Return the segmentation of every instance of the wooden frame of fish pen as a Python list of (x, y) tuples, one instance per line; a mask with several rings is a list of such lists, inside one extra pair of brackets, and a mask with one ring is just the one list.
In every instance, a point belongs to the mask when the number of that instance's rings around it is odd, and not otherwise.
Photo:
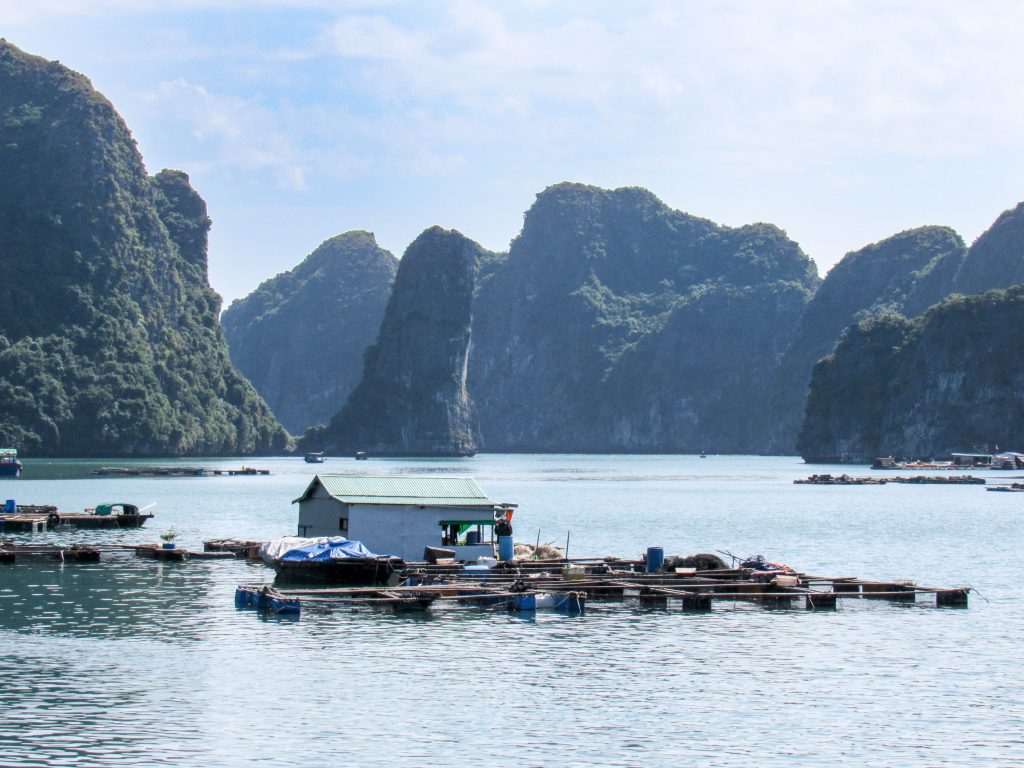
[(942, 588), (918, 586), (908, 581), (875, 581), (844, 577), (823, 577), (792, 573), (779, 573), (795, 583), (778, 584), (764, 578), (768, 573), (739, 569), (696, 572), (692, 574), (644, 573), (624, 571), (569, 577), (534, 570), (534, 574), (489, 572), (483, 579), (479, 571), (434, 570), (430, 575), (417, 567), (415, 574), (419, 584), (394, 587), (337, 587), (275, 589), (268, 587), (239, 586), (238, 590), (271, 589), (274, 599), (294, 601), (296, 612), (302, 604), (381, 607), (396, 611), (421, 610), (444, 603), (482, 607), (502, 606), (521, 609), (529, 603), (522, 596), (573, 595), (573, 604), (581, 610), (587, 600), (613, 600), (636, 599), (643, 607), (668, 607), (671, 600), (687, 612), (710, 611), (715, 601), (747, 601), (769, 608), (792, 608), (798, 602), (807, 610), (835, 610), (839, 599), (882, 599), (904, 603), (914, 602), (919, 594), (935, 595), (935, 607), (967, 607), (970, 587)]

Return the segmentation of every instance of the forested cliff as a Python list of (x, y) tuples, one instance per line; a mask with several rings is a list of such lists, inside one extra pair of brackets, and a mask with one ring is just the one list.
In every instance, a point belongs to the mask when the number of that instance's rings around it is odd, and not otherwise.
[(869, 461), (878, 455), (914, 458), (946, 457), (951, 451), (969, 449), (977, 443), (1018, 450), (1024, 445), (1024, 347), (1024, 285), (972, 296), (957, 295), (946, 299), (913, 321), (894, 314), (871, 319), (849, 329), (832, 355), (819, 362), (814, 369), (805, 419), (797, 447), (804, 458), (812, 462)]
[[(985, 418), (967, 424), (957, 402), (1009, 402), (1015, 385), (988, 376), (991, 350), (1002, 348), (999, 334), (955, 335), (957, 322), (981, 327), (981, 313), (1017, 311), (1017, 293), (989, 294), (978, 305), (947, 297), (1005, 288), (1024, 282), (1024, 204), (1007, 211), (968, 249), (955, 231), (935, 225), (910, 230), (848, 254), (822, 281), (799, 245), (771, 223), (728, 227), (669, 208), (647, 190), (561, 183), (539, 193), (508, 253), (490, 253), (456, 232), (432, 228), (410, 245), (401, 266), (365, 232), (348, 232), (324, 243), (296, 268), (268, 281), (225, 313), (234, 358), (293, 431), (330, 422), (307, 435), (306, 447), (455, 455), (491, 451), (791, 452), (806, 410), (799, 446), (808, 456), (837, 458), (875, 452), (924, 453), (959, 434), (958, 446), (993, 430)], [(232, 367), (219, 318), (220, 300), (207, 281), (207, 206), (181, 170), (149, 176), (124, 121), (84, 76), (0, 41), (0, 302), (0, 444), (13, 444), (27, 454), (95, 456), (234, 454), (285, 450), (289, 437), (252, 385)], [(941, 391), (922, 385), (931, 402), (946, 396), (954, 379), (972, 385), (934, 413), (903, 391), (889, 391), (888, 374), (932, 376), (927, 358), (961, 368), (940, 371)], [(866, 393), (875, 400), (846, 413), (835, 404)], [(972, 355), (943, 347), (973, 340)], [(917, 422), (903, 422), (891, 408), (904, 408)]]
[(345, 233), (325, 241), (295, 268), (264, 282), (250, 295), (231, 304), (222, 317), (233, 363), (250, 380), (288, 430), (298, 435), (310, 427), (326, 423), (344, 404), (362, 376), (362, 353), (376, 338), (399, 262), (391, 253), (379, 247), (371, 233), (358, 231)]
[(421, 234), (404, 253), (376, 340), (365, 352), (362, 378), (343, 408), (326, 427), (312, 428), (302, 439), (303, 450), (326, 450), (333, 453), (363, 451), (377, 455), (472, 455), (479, 449), (480, 439), (475, 410), (466, 385), (475, 285), (481, 261), (489, 255), (477, 244), (454, 231), (434, 227)]
[(208, 284), (206, 244), (210, 223), (204, 203), (181, 171), (166, 171), (149, 178), (131, 135), (112, 105), (82, 76), (0, 40), (0, 288), (0, 442), (32, 455), (100, 456), (234, 454), (282, 450), (289, 437), (251, 386), (232, 366), (218, 318), (220, 299)]
[(843, 332), (850, 325), (885, 312), (896, 312), (912, 317), (951, 294), (967, 248), (958, 234), (947, 227), (927, 226), (903, 232), (848, 254), (828, 273), (806, 308), (779, 364), (770, 406), (773, 415), (772, 430), (768, 451), (791, 453), (802, 420), (812, 368), (818, 360), (830, 354)]
[(668, 208), (650, 192), (636, 188), (609, 190), (564, 182), (539, 194), (509, 252), (481, 282), (474, 321), (469, 387), (478, 407), (486, 450), (549, 451), (690, 451), (749, 452), (763, 449), (768, 422), (766, 403), (775, 367), (818, 280), (813, 263), (783, 231), (767, 223), (731, 228)]

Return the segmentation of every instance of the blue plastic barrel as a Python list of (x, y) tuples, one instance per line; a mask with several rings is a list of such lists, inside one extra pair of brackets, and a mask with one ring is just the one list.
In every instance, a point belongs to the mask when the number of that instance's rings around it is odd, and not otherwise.
[(7, 499), (5, 503), (4, 512), (7, 514), (17, 514), (17, 507), (15, 499)]
[(466, 538), (466, 545), (478, 545), (480, 542), (480, 537), (479, 532), (475, 530), (467, 531)]
[(514, 548), (513, 537), (510, 535), (498, 537), (499, 561), (505, 562), (514, 560)]
[(654, 573), (660, 570), (664, 563), (664, 551), (662, 547), (649, 547), (647, 550), (647, 573)]

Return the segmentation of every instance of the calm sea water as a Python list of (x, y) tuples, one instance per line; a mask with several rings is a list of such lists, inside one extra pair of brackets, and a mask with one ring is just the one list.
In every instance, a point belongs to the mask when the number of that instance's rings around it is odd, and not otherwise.
[[(296, 459), (244, 460), (272, 471), (270, 477), (102, 478), (90, 475), (99, 462), (28, 461), (22, 480), (0, 480), (0, 497), (76, 510), (109, 500), (155, 505), (156, 518), (140, 531), (57, 533), (33, 537), (38, 541), (151, 542), (172, 526), (186, 548), (218, 536), (266, 539), (295, 533), (296, 499), (317, 469), (338, 472), (467, 474), (476, 477), (492, 498), (520, 504), (514, 520), (517, 540), (569, 544), (571, 556), (638, 556), (651, 544), (678, 555), (726, 550), (742, 556), (759, 554), (820, 575), (915, 579), (920, 585), (976, 587), (969, 610), (850, 600), (833, 613), (767, 609), (719, 602), (709, 615), (642, 609), (629, 603), (591, 603), (583, 616), (440, 610), (422, 617), (392, 616), (363, 609), (309, 611), (296, 621), (264, 619), (233, 607), (234, 585), (273, 577), (263, 566), (227, 560), (165, 565), (119, 553), (96, 565), (0, 565), (0, 763), (4, 766), (239, 766), (265, 762), (281, 766), (406, 765), (1012, 766), (1024, 764), (1024, 696), (1022, 685), (1024, 495), (987, 493), (980, 487), (904, 486), (818, 487), (793, 485), (792, 479), (839, 468), (806, 467), (798, 459), (745, 457), (487, 455), (459, 461), (331, 461), (316, 469)], [(243, 460), (182, 463), (237, 469)], [(1008, 482), (1007, 474), (987, 473), (990, 482)]]

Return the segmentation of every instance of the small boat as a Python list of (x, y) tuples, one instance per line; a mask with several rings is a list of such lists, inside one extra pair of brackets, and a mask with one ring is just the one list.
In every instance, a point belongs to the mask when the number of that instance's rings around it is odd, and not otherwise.
[(325, 462), (325, 454), (322, 452), (311, 452), (305, 454), (304, 459), (305, 463), (316, 464), (320, 464)]
[(367, 453), (364, 451), (357, 451), (353, 457), (357, 460), (367, 460)]
[(55, 529), (62, 526), (89, 529), (140, 528), (154, 515), (145, 513), (156, 504), (151, 504), (141, 509), (133, 504), (119, 502), (100, 504), (93, 508), (88, 508), (81, 512), (62, 512), (52, 505), (22, 505), (9, 500), (0, 516), (3, 527), (6, 531), (38, 532)]
[(12, 448), (0, 448), (0, 476), (19, 478), (22, 470), (22, 465), (17, 456), (17, 450)]
[(386, 585), (394, 573), (405, 564), (401, 558), (371, 553), (361, 542), (340, 537), (309, 539), (297, 537), (286, 537), (263, 545), (259, 551), (262, 559), (274, 568), (280, 581), (313, 581), (344, 585)]

